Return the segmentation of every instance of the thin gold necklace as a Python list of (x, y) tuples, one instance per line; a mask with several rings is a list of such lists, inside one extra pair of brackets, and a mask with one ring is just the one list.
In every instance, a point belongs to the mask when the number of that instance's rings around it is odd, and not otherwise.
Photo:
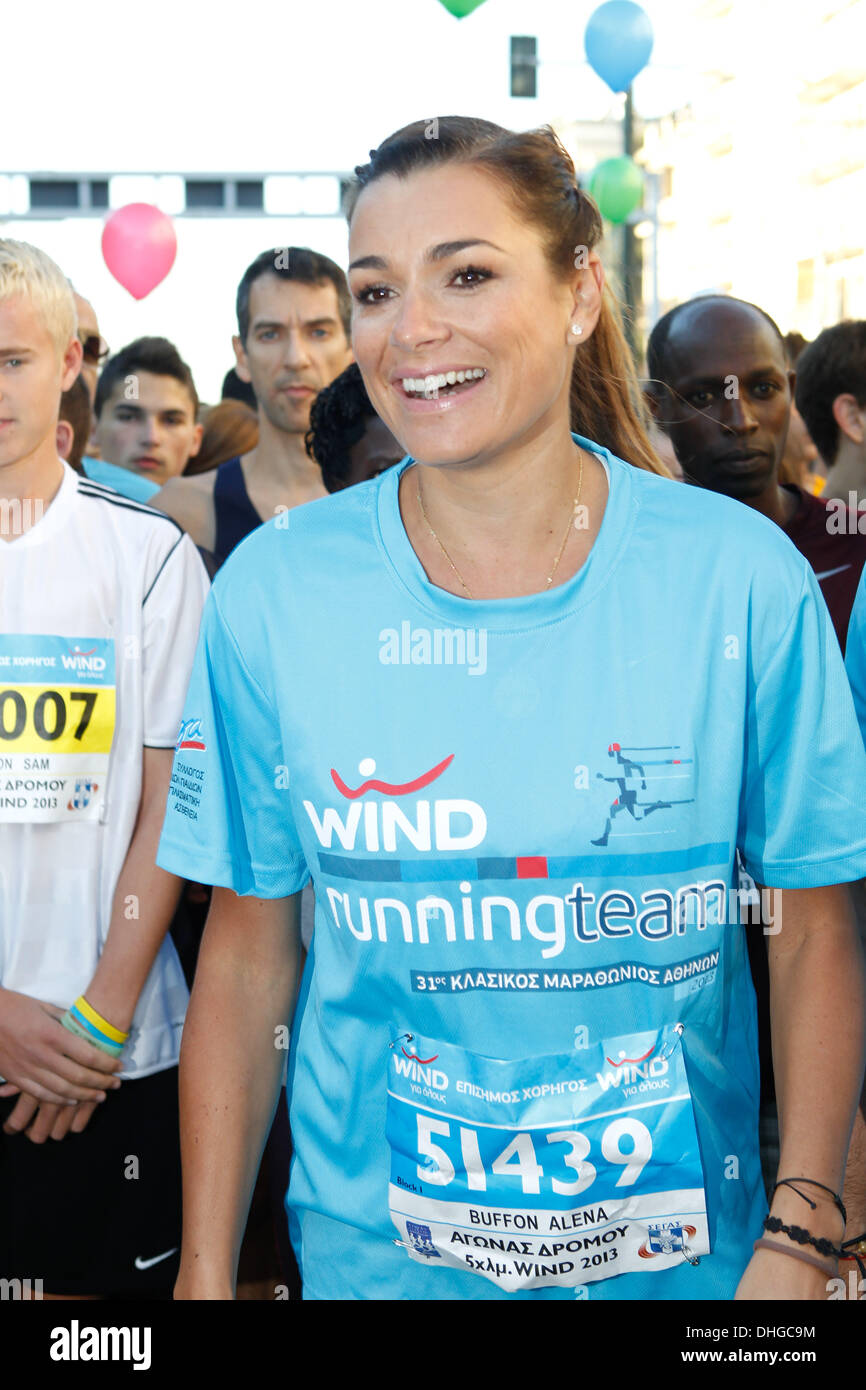
[[(431, 535), (438, 545), (466, 594), (472, 600), (473, 595), (447, 550), (429, 521), (423, 502), (421, 492), (420, 471), (417, 476), (417, 499), (421, 513)], [(547, 578), (545, 589), (550, 588), (562, 557), (580, 502), (583, 473), (583, 452), (580, 450), (580, 467), (578, 488), (570, 518), (552, 569)]]

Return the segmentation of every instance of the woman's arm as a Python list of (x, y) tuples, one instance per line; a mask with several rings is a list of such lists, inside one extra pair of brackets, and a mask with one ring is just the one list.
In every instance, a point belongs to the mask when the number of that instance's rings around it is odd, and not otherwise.
[[(840, 1194), (854, 1114), (860, 1096), (864, 1064), (864, 1002), (866, 994), (862, 953), (846, 884), (819, 888), (776, 891), (781, 929), (768, 939), (773, 1057), (780, 1124), (780, 1178), (811, 1178)], [(784, 1254), (763, 1249), (755, 1252), (738, 1288), (738, 1299), (822, 1299), (830, 1276)], [(843, 1233), (842, 1218), (829, 1195), (808, 1184), (800, 1187), (816, 1205), (815, 1211), (789, 1187), (777, 1189), (770, 1214), (838, 1245)], [(798, 1246), (781, 1232), (767, 1237), (783, 1245), (818, 1255), (811, 1246)]]
[(229, 889), (215, 888), (200, 952), (193, 991), (183, 1035), (180, 1065), (181, 1144), (183, 1172), (183, 1239), (180, 1270), (174, 1296), (178, 1299), (230, 1299), (234, 1298), (238, 1256), (255, 1180), (279, 1091), (286, 1052), (278, 1043), (282, 1027), (290, 1022), (299, 974), (300, 938), (300, 894), (272, 900), (238, 896)]
[[(848, 1157), (843, 1197), (848, 1216), (846, 1239), (853, 1240), (866, 1233), (866, 1084), (864, 1084), (855, 1117)], [(862, 948), (866, 951), (866, 879), (849, 885)], [(857, 1268), (854, 1264), (840, 1267), (840, 1273), (844, 1274)]]

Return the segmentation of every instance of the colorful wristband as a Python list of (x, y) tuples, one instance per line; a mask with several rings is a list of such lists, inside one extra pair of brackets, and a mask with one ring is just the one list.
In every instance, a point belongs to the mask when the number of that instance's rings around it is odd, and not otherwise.
[(129, 1036), (129, 1032), (123, 1032), (112, 1025), (99, 1014), (86, 1000), (83, 995), (78, 997), (71, 1009), (83, 1015), (84, 1019), (96, 1028), (109, 1040), (121, 1045), (126, 1042)]
[(71, 1010), (67, 1010), (60, 1020), (61, 1025), (68, 1031), (81, 1038), (108, 1055), (118, 1058), (122, 1053), (122, 1045), (113, 1042), (98, 1035), (96, 1031), (82, 1026)]

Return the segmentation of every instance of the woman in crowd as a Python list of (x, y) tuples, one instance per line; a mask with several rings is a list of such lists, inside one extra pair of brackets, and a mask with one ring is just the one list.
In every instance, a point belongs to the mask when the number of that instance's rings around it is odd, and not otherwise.
[[(159, 856), (162, 867), (216, 886), (183, 1040), (184, 1245), (177, 1298), (232, 1298), (239, 1236), (283, 1071), (286, 1022), (295, 1017), (288, 1081), (296, 1152), (287, 1204), (307, 1298), (821, 1299), (845, 1228), (838, 1196), (863, 1060), (863, 974), (844, 884), (866, 873), (865, 761), (835, 637), (809, 567), (774, 527), (729, 499), (666, 480), (648, 442), (637, 387), (596, 251), (602, 221), (551, 130), (517, 134), (479, 119), (449, 118), (396, 131), (359, 167), (349, 215), (354, 354), (373, 408), (408, 456), (375, 480), (312, 503), (255, 531), (220, 572), (206, 607)], [(780, 1180), (767, 1221), (758, 1158), (755, 1011), (735, 890), (738, 855), (758, 883), (779, 891), (769, 949), (781, 1142)], [(317, 924), (297, 1003), (298, 897), (313, 876)]]

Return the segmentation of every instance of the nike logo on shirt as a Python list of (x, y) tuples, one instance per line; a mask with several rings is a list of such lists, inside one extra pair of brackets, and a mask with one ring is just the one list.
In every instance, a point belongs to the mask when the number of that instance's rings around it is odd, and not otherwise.
[(830, 570), (816, 574), (816, 579), (819, 581), (828, 578), (851, 568), (851, 564), (849, 563)]
[(178, 1247), (173, 1248), (155, 1257), (145, 1260), (137, 1256), (134, 1263), (137, 1270), (144, 1270), (166, 1259), (177, 1251)]

